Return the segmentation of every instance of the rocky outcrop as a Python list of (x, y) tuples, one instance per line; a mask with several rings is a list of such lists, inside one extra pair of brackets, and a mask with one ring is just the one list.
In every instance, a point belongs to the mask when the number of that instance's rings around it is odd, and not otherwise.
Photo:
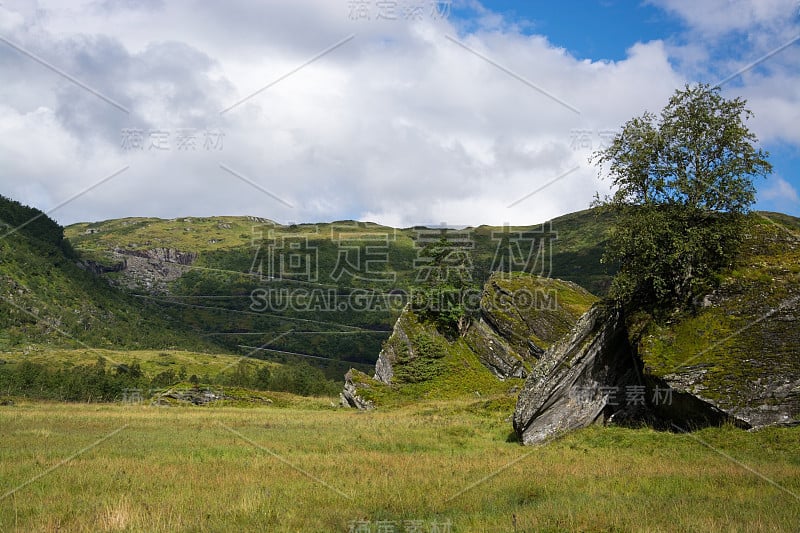
[(740, 395), (739, 401), (732, 407), (719, 399), (720, 390), (707, 376), (713, 369), (709, 363), (700, 363), (665, 376), (656, 375), (644, 365), (635, 345), (631, 343), (628, 327), (620, 310), (603, 303), (595, 306), (580, 319), (569, 335), (548, 349), (533, 369), (520, 393), (513, 418), (514, 429), (522, 444), (536, 444), (569, 431), (596, 423), (647, 424), (663, 429), (684, 431), (729, 422), (745, 430), (775, 424), (797, 425), (799, 381), (771, 379), (767, 382), (740, 383), (736, 389)]
[[(438, 376), (441, 359), (447, 353), (476, 360), (501, 381), (514, 378), (523, 379), (528, 375), (528, 369), (555, 340), (562, 332), (566, 332), (597, 298), (572, 283), (520, 273), (512, 274), (494, 273), (484, 286), (477, 315), (457, 340), (448, 340), (437, 331), (434, 325), (421, 322), (407, 304), (395, 324), (391, 335), (383, 345), (375, 366), (374, 383), (393, 386), (405, 379), (416, 382)], [(356, 387), (348, 377), (342, 395), (343, 403), (358, 408), (359, 401), (353, 399)], [(398, 379), (398, 370), (404, 379)]]
[[(733, 270), (723, 275), (718, 289), (698, 300), (696, 309), (656, 319), (641, 311), (623, 323), (616, 313), (604, 315), (595, 307), (572, 331), (569, 337), (546, 351), (519, 397), (513, 425), (523, 443), (532, 444), (555, 434), (598, 421), (625, 422), (646, 422), (657, 427), (681, 431), (728, 422), (748, 430), (771, 425), (794, 425), (800, 422), (800, 274), (796, 267), (800, 258), (800, 240), (795, 232), (782, 225), (797, 223), (782, 215), (766, 214), (749, 221)], [(642, 368), (641, 384), (631, 385), (643, 390), (643, 402), (637, 402), (634, 409), (610, 405), (609, 398), (591, 391), (614, 391), (627, 377), (627, 369)], [(597, 373), (586, 365), (599, 358), (614, 373)], [(556, 363), (562, 360), (571, 362), (569, 368)], [(570, 388), (581, 393), (567, 394)], [(628, 391), (618, 391), (626, 399)]]
[(104, 274), (123, 271), (128, 266), (125, 260), (110, 265), (106, 265), (93, 260), (85, 260), (77, 262), (77, 266), (97, 276)]
[(541, 357), (545, 350), (567, 332), (597, 298), (573, 283), (555, 279), (519, 274), (494, 273), (485, 284), (481, 298), (479, 319), (473, 322), (465, 336), (466, 341), (484, 365), (500, 379), (527, 377), (527, 367)]
[(345, 376), (345, 385), (343, 390), (340, 394), (340, 401), (342, 406), (345, 407), (355, 408), (361, 410), (370, 410), (374, 408), (373, 402), (370, 401), (363, 398), (359, 395), (359, 388), (367, 386), (361, 383), (356, 383), (352, 370), (349, 370)]
[(628, 405), (621, 402), (619, 396), (642, 384), (640, 377), (640, 366), (631, 349), (622, 315), (619, 310), (597, 304), (579, 320), (570, 334), (546, 350), (530, 374), (520, 394), (513, 418), (513, 426), (521, 442), (525, 444), (534, 444), (568, 431), (599, 422), (604, 422), (614, 416), (631, 416), (626, 411), (636, 410), (637, 405)]
[(204, 405), (230, 398), (223, 393), (214, 391), (207, 389), (202, 389), (174, 390), (170, 389), (155, 396), (151, 401), (151, 405), (166, 406), (181, 404)]
[[(733, 272), (726, 273), (717, 289), (698, 301), (698, 309), (659, 321), (650, 320), (636, 337), (637, 349), (648, 373), (681, 395), (689, 396), (726, 414), (743, 427), (757, 428), (773, 424), (790, 425), (800, 420), (800, 271), (796, 268), (800, 260), (800, 240), (796, 231), (789, 231), (780, 224), (797, 224), (788, 217), (771, 213), (754, 219), (743, 236)], [(685, 418), (674, 406), (662, 406), (660, 414), (675, 419)]]
[(527, 357), (516, 352), (507, 341), (497, 333), (491, 325), (482, 318), (471, 324), (464, 338), (469, 347), (478, 355), (480, 361), (499, 379), (518, 378), (524, 379), (528, 374), (524, 364)]
[(122, 276), (119, 282), (128, 288), (142, 290), (153, 293), (169, 293), (169, 282), (174, 281), (184, 274), (197, 259), (197, 253), (177, 250), (170, 248), (157, 248), (146, 250), (130, 250), (117, 248), (113, 252), (113, 257), (119, 260), (114, 267), (107, 267), (115, 270), (104, 270), (104, 272), (121, 272)]
[[(485, 367), (501, 380), (512, 378), (525, 378), (527, 374), (526, 364), (535, 361), (551, 343), (571, 327), (596, 298), (585, 290), (572, 283), (518, 273), (512, 274), (494, 273), (485, 284), (481, 297), (478, 318), (472, 321), (463, 335), (464, 340)], [(391, 384), (400, 351), (406, 359), (415, 359), (414, 344), (411, 339), (415, 334), (413, 328), (419, 325), (408, 321), (411, 306), (407, 305), (396, 322), (391, 336), (383, 346), (376, 363), (374, 379), (386, 384)], [(569, 300), (575, 304), (571, 307), (560, 305), (558, 296), (570, 293)]]
[(390, 384), (394, 375), (394, 366), (398, 359), (399, 351), (402, 350), (414, 358), (414, 350), (405, 327), (407, 320), (405, 320), (410, 311), (410, 304), (407, 304), (393, 327), (393, 331), (389, 339), (383, 345), (376, 362), (375, 369), (374, 379), (386, 384)]

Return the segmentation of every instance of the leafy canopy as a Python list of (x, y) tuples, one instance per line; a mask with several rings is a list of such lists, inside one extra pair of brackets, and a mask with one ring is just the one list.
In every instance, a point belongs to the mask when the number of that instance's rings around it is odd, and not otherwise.
[(659, 115), (647, 112), (628, 121), (606, 149), (596, 152), (591, 159), (601, 168), (605, 167), (615, 189), (613, 195), (597, 203), (614, 213), (615, 221), (603, 261), (619, 264), (620, 269), (612, 285), (611, 296), (628, 304), (652, 307), (671, 305), (684, 306), (712, 286), (716, 275), (731, 262), (743, 221), (742, 216), (755, 201), (754, 178), (768, 175), (772, 170), (767, 153), (755, 146), (757, 139), (744, 123), (753, 115), (742, 98), (724, 99), (719, 88), (701, 84), (676, 91)]

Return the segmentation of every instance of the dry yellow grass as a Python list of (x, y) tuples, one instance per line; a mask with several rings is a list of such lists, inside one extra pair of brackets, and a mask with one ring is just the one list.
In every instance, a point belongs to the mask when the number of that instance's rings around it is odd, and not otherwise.
[[(0, 409), (0, 531), (346, 531), (359, 520), (373, 531), (391, 522), (399, 532), (415, 520), (426, 532), (449, 521), (451, 531), (794, 531), (800, 522), (800, 501), (789, 493), (800, 494), (800, 428), (747, 433), (731, 428), (707, 429), (691, 436), (616, 428), (590, 428), (539, 448), (524, 448), (509, 440), (508, 413), (487, 413), (475, 399), (424, 403), (402, 408), (365, 413), (332, 408), (325, 397), (286, 408), (166, 408), (113, 405), (20, 404)], [(698, 439), (732, 456), (737, 463), (701, 443)]]

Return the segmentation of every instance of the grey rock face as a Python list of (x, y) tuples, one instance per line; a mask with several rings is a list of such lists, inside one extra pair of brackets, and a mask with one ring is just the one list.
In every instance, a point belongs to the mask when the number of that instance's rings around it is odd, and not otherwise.
[(512, 377), (524, 379), (527, 375), (523, 357), (518, 354), (505, 339), (498, 334), (485, 320), (481, 319), (471, 324), (464, 338), (471, 350), (477, 354), (480, 361), (497, 377), (502, 380)]
[[(563, 433), (598, 422), (631, 423), (646, 422), (660, 428), (683, 431), (729, 422), (746, 430), (772, 424), (795, 424), (790, 413), (800, 386), (796, 381), (770, 382), (769, 386), (757, 383), (750, 384), (763, 397), (763, 389), (768, 388), (772, 402), (763, 402), (754, 408), (752, 403), (747, 409), (726, 407), (704, 395), (703, 377), (708, 370), (702, 363), (681, 373), (658, 377), (642, 372), (642, 362), (630, 344), (628, 332), (621, 311), (599, 304), (582, 316), (569, 335), (548, 348), (531, 372), (519, 397), (513, 418), (514, 429), (523, 444), (536, 444)], [(641, 401), (631, 404), (626, 393), (635, 389), (642, 391)]]
[(640, 386), (640, 366), (631, 349), (623, 319), (619, 311), (597, 304), (582, 317), (567, 336), (547, 349), (531, 372), (520, 394), (513, 418), (514, 429), (523, 444), (535, 444), (562, 433), (607, 420), (625, 409), (613, 394), (633, 386)]
[(345, 407), (355, 408), (361, 410), (369, 410), (375, 408), (372, 402), (361, 397), (358, 393), (358, 386), (354, 383), (351, 372), (348, 372), (345, 376), (345, 383), (343, 391), (340, 394), (340, 401), (342, 406)]
[(129, 288), (145, 290), (152, 293), (168, 293), (168, 283), (177, 279), (187, 271), (197, 258), (197, 253), (191, 252), (185, 252), (169, 248), (155, 248), (148, 250), (134, 250), (114, 249), (114, 255), (122, 266), (117, 270), (122, 272), (124, 281), (121, 282)]
[(413, 347), (408, 335), (403, 327), (403, 318), (410, 311), (410, 306), (407, 305), (394, 325), (392, 334), (388, 342), (384, 343), (382, 349), (376, 362), (374, 379), (389, 385), (394, 374), (393, 366), (397, 360), (396, 347), (399, 343), (406, 346), (409, 354), (413, 355)]

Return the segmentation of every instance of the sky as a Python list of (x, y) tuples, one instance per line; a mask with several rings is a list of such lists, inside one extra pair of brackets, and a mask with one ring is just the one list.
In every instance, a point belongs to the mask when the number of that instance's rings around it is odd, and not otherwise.
[(135, 216), (176, 217), (248, 214), (290, 224), (355, 219), (402, 227), (420, 224), (473, 225), (533, 224), (588, 207), (596, 193), (607, 194), (610, 184), (588, 160), (627, 120), (646, 111), (659, 112), (673, 92), (688, 83), (721, 83), (723, 97), (744, 97), (755, 116), (747, 122), (774, 165), (773, 175), (757, 181), (757, 208), (800, 215), (800, 5), (797, 0), (496, 1), (364, 0), (313, 0), (204, 2), (189, 0), (1, 0), (0, 15), (0, 193), (43, 210), (62, 224)]

